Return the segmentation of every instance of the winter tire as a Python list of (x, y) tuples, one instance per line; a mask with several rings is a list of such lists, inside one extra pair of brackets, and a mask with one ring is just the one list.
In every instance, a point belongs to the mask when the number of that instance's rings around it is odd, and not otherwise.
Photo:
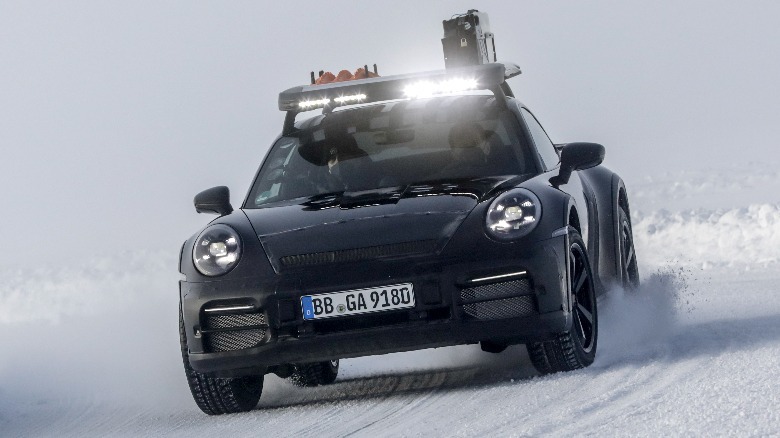
[(303, 387), (311, 387), (321, 385), (325, 385), (333, 383), (337, 377), (339, 368), (339, 359), (334, 360), (303, 364), (295, 364), (293, 373), (288, 379), (296, 385)]
[(190, 364), (186, 336), (182, 314), (180, 308), (179, 317), (179, 324), (181, 351), (186, 378), (193, 397), (198, 407), (206, 414), (215, 415), (250, 411), (257, 405), (263, 389), (264, 376), (260, 375), (236, 377), (232, 378), (216, 378), (193, 370)]
[(594, 281), (584, 242), (578, 232), (574, 231), (569, 236), (569, 252), (568, 256), (569, 274), (569, 291), (572, 309), (571, 314), (571, 325), (567, 331), (560, 333), (552, 340), (526, 344), (529, 356), (534, 366), (540, 373), (545, 374), (573, 370), (586, 367), (594, 362), (597, 344), (598, 323)]

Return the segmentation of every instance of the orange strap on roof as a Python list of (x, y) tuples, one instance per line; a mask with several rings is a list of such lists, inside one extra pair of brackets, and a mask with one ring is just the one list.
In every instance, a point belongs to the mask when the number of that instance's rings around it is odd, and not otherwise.
[(380, 77), (377, 73), (369, 71), (364, 67), (360, 67), (353, 73), (347, 70), (341, 70), (336, 76), (331, 72), (327, 72), (321, 73), (319, 77), (314, 81), (313, 85), (322, 85), (335, 82), (341, 82), (367, 78)]
[(336, 77), (333, 73), (329, 72), (325, 72), (325, 73), (318, 77), (315, 82), (315, 85), (321, 85), (333, 82), (335, 81)]

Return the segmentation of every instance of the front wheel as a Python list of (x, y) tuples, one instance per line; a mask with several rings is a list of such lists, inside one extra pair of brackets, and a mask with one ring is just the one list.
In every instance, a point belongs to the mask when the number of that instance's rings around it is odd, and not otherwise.
[(596, 351), (598, 330), (597, 309), (595, 291), (595, 285), (584, 243), (579, 233), (575, 231), (569, 235), (568, 271), (569, 276), (568, 287), (571, 304), (571, 323), (567, 331), (558, 334), (553, 340), (541, 342), (534, 342), (526, 345), (531, 360), (535, 368), (542, 374), (546, 374), (577, 369), (586, 367), (593, 363)]
[(631, 224), (629, 216), (622, 205), (619, 209), (620, 239), (620, 251), (622, 283), (624, 288), (629, 289), (635, 289), (639, 287), (639, 276), (637, 260), (634, 243)]
[(186, 378), (194, 400), (199, 408), (206, 414), (215, 415), (251, 411), (257, 404), (262, 392), (264, 379), (264, 375), (257, 375), (229, 378), (217, 378), (195, 371), (190, 364), (186, 336), (182, 314), (180, 308), (179, 317), (180, 344)]
[(295, 364), (293, 373), (288, 379), (297, 386), (308, 387), (331, 384), (336, 380), (339, 369), (339, 359), (327, 361), (301, 364)]

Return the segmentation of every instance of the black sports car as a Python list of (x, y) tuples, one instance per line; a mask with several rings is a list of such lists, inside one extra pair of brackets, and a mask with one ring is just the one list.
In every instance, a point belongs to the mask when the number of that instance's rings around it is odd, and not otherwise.
[[(535, 367), (543, 374), (586, 367), (594, 361), (598, 337), (597, 298), (611, 282), (628, 286), (638, 284), (627, 193), (621, 178), (601, 165), (605, 147), (591, 143), (553, 144), (533, 114), (515, 98), (504, 80), (520, 72), (513, 64), (490, 63), (435, 72), (295, 87), (280, 94), (279, 107), (288, 113), (283, 132), (269, 150), (240, 209), (233, 211), (226, 187), (214, 187), (195, 196), (196, 211), (216, 213), (220, 216), (182, 245), (180, 265), (180, 337), (185, 370), (195, 401), (206, 414), (247, 411), (257, 405), (266, 373), (275, 373), (304, 386), (332, 383), (338, 374), (338, 359), (476, 342), (486, 351), (498, 352), (511, 344), (525, 344)], [(322, 114), (295, 122), (298, 113), (314, 108), (323, 108)]]

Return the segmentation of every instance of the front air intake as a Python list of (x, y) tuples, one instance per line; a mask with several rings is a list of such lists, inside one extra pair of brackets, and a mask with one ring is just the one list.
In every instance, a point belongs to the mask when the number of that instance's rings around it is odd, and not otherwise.
[(465, 314), (473, 318), (487, 320), (529, 316), (537, 313), (536, 303), (531, 282), (527, 277), (516, 280), (474, 286), (461, 289), (460, 294), (461, 303)]
[(465, 302), (489, 300), (511, 297), (522, 295), (532, 294), (533, 292), (530, 282), (526, 277), (518, 280), (495, 283), (469, 287), (461, 290), (461, 300)]
[(518, 317), (529, 316), (536, 314), (536, 308), (533, 296), (523, 296), (518, 297), (467, 304), (463, 306), (465, 314), (477, 319), (488, 320)]
[(206, 315), (202, 330), (204, 338), (204, 346), (207, 352), (221, 352), (239, 350), (254, 347), (265, 341), (267, 328), (265, 316), (261, 313), (248, 313), (244, 314), (234, 314)]

